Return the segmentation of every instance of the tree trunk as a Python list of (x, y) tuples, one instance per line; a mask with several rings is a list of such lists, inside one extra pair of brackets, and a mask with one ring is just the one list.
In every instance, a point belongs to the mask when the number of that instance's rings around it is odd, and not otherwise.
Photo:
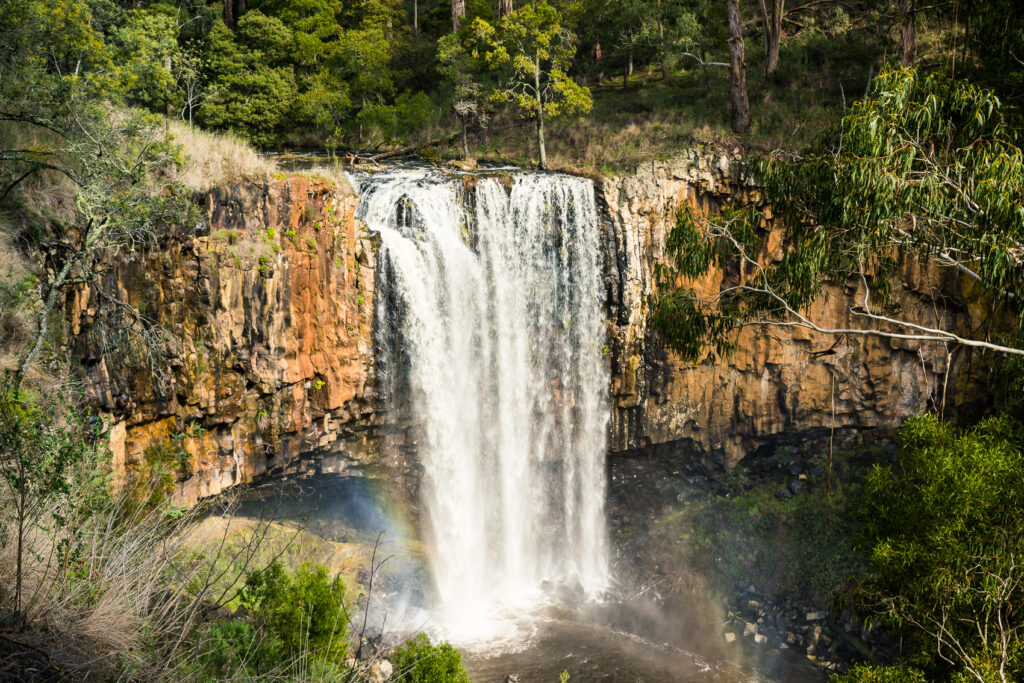
[(911, 7), (911, 0), (900, 0), (899, 8), (900, 14), (900, 37), (899, 46), (900, 62), (903, 67), (912, 67), (916, 62), (916, 32), (915, 19)]
[(418, 0), (413, 0), (413, 20), (414, 36), (419, 36), (418, 13)]
[(750, 126), (750, 115), (745, 76), (745, 51), (742, 33), (742, 18), (740, 13), (739, 0), (727, 0), (729, 39), (731, 58), (730, 66), (731, 76), (731, 123), (733, 131), (737, 133), (746, 133)]
[(82, 250), (69, 257), (51, 284), (49, 291), (38, 314), (38, 326), (34, 342), (26, 354), (20, 360), (14, 381), (14, 389), (20, 388), (32, 364), (41, 351), (49, 330), (49, 322), (50, 314), (55, 308), (71, 273), (72, 268), (82, 255), (91, 251), (98, 238), (97, 233), (103, 229), (102, 225), (96, 228), (91, 220), (86, 229)]
[(664, 26), (661, 5), (661, 0), (657, 1), (657, 11), (658, 15), (657, 22), (661, 71), (663, 80), (668, 80), (668, 72), (664, 32)]
[(772, 73), (778, 68), (782, 30), (782, 25), (784, 10), (784, 0), (772, 0), (771, 18), (771, 38), (767, 55), (766, 69), (767, 73)]
[(463, 158), (465, 160), (469, 159), (469, 154), (467, 136), (467, 123), (465, 117), (461, 117), (461, 135)]
[(497, 16), (499, 19), (513, 12), (513, 0), (498, 0), (497, 11)]
[(453, 32), (457, 32), (466, 13), (465, 6), (465, 0), (451, 0)]
[(226, 26), (230, 29), (234, 29), (234, 15), (233, 0), (223, 0), (223, 19)]
[[(21, 613), (22, 606), (21, 602), (23, 579), (23, 567), (25, 515), (27, 491), (27, 484), (24, 469), (24, 459), (19, 461), (19, 471), (18, 480), (20, 487), (18, 494), (17, 517), (16, 579), (15, 596), (15, 613), (19, 626), (25, 625), (26, 621)], [(20, 459), (25, 457), (19, 454)]]
[(771, 4), (770, 11), (765, 0), (759, 0), (759, 7), (761, 11), (765, 48), (765, 74), (772, 74), (778, 67), (784, 10), (784, 0), (768, 0)]
[(543, 99), (540, 84), (540, 60), (539, 55), (535, 55), (535, 74), (534, 83), (538, 106), (537, 113), (537, 133), (539, 156), (539, 165), (541, 169), (547, 169), (547, 164), (544, 136), (543, 115)]
[(246, 0), (238, 0), (237, 11), (237, 17), (240, 18), (247, 10), (247, 4)]
[[(165, 102), (165, 118), (169, 126), (169, 121), (173, 116), (173, 111), (172, 103), (169, 96), (168, 96)], [(163, 65), (167, 73), (170, 74), (172, 69), (172, 61), (170, 56), (164, 56)]]

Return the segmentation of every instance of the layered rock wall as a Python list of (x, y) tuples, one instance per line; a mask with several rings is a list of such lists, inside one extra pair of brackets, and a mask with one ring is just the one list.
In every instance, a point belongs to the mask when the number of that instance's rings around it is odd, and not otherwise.
[[(983, 367), (975, 356), (938, 345), (866, 336), (832, 336), (800, 328), (745, 328), (739, 333), (734, 352), (722, 358), (711, 352), (697, 363), (688, 363), (666, 350), (650, 324), (650, 297), (655, 289), (654, 267), (665, 260), (665, 242), (680, 207), (705, 214), (727, 204), (761, 204), (763, 199), (741, 160), (694, 150), (672, 161), (645, 163), (632, 175), (604, 180), (601, 193), (616, 242), (610, 290), (613, 361), (611, 449), (616, 452), (655, 446), (673, 447), (700, 457), (709, 469), (728, 467), (760, 447), (782, 441), (792, 443), (835, 430), (844, 431), (897, 427), (907, 416), (933, 408), (968, 383), (976, 383)], [(979, 316), (963, 303), (965, 282), (908, 260), (895, 299), (903, 315), (924, 324), (967, 330), (977, 326)], [(864, 295), (857, 282), (826, 286), (825, 294), (807, 311), (810, 318), (832, 328), (858, 328), (861, 324), (849, 311)], [(726, 275), (716, 269), (693, 287), (702, 292), (717, 291)], [(783, 226), (766, 224), (777, 252), (781, 255)]]
[[(69, 300), (68, 319), (75, 352), (97, 406), (110, 418), (115, 469), (119, 476), (141, 469), (157, 448), (181, 458), (177, 499), (188, 503), (267, 473), (303, 470), (311, 461), (332, 472), (382, 461), (396, 472), (414, 467), (400, 429), (386, 426), (374, 389), (373, 331), (375, 243), (355, 214), (357, 198), (345, 180), (284, 175), (262, 181), (242, 181), (218, 188), (200, 198), (204, 217), (195, 225), (170, 227), (158, 248), (107, 265), (102, 291), (80, 290)], [(873, 337), (827, 336), (800, 329), (743, 329), (730, 356), (709, 354), (698, 363), (688, 363), (666, 350), (649, 323), (655, 266), (665, 259), (665, 242), (680, 207), (707, 213), (726, 203), (762, 203), (761, 195), (739, 159), (692, 150), (675, 160), (646, 163), (632, 174), (599, 182), (604, 235), (613, 411), (608, 444), (612, 453), (655, 447), (699, 458), (709, 470), (727, 467), (763, 446), (828, 434), (897, 426), (908, 415), (929, 409), (976, 380), (977, 359), (966, 352)], [(967, 328), (977, 322), (959, 280), (907, 261), (897, 299), (903, 314), (925, 323)], [(156, 324), (170, 342), (155, 374), (133, 348), (110, 348), (97, 315), (100, 298), (123, 303)], [(859, 295), (857, 283), (831, 285), (809, 314), (834, 327), (857, 327), (849, 309)], [(695, 287), (712, 292), (721, 286), (725, 274), (715, 270)], [(767, 225), (779, 250), (783, 226)]]
[[(372, 323), (374, 280), (374, 248), (371, 237), (354, 218), (357, 197), (345, 182), (322, 178), (290, 176), (258, 181), (244, 181), (217, 188), (200, 198), (203, 217), (196, 225), (171, 227), (157, 248), (107, 265), (102, 292), (82, 290), (68, 304), (69, 325), (89, 388), (101, 410), (110, 417), (115, 472), (120, 476), (141, 467), (159, 448), (181, 460), (177, 499), (186, 503), (295, 463), (300, 455), (331, 452), (336, 466), (373, 460)], [(96, 318), (100, 297), (126, 304), (166, 332), (167, 356), (157, 359), (157, 373), (121, 348), (104, 353), (102, 324)]]

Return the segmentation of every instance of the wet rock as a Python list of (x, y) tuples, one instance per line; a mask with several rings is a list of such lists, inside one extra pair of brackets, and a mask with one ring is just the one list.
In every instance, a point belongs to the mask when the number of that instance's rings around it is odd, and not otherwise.
[(827, 618), (827, 612), (823, 611), (816, 611), (812, 612), (805, 613), (805, 618), (807, 622), (821, 621)]
[(804, 485), (802, 481), (796, 479), (789, 482), (788, 487), (789, 491), (793, 494), (796, 495), (802, 492)]

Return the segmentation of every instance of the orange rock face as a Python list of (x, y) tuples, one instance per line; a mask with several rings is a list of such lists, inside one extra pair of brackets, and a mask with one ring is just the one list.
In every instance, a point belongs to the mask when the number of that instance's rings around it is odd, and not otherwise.
[[(654, 289), (653, 267), (665, 259), (665, 242), (678, 208), (684, 206), (706, 213), (728, 203), (762, 203), (760, 194), (739, 160), (692, 150), (687, 156), (670, 161), (645, 163), (635, 174), (605, 181), (601, 190), (616, 237), (618, 290), (611, 295), (614, 308), (611, 328), (613, 364), (611, 450), (621, 451), (662, 445), (683, 450), (702, 458), (709, 468), (730, 467), (760, 446), (829, 434), (833, 427), (844, 432), (896, 427), (909, 415), (940, 407), (948, 388), (949, 397), (978, 382), (986, 367), (976, 355), (960, 350), (951, 354), (941, 345), (868, 337), (835, 337), (800, 328), (746, 328), (739, 333), (734, 352), (724, 358), (710, 353), (698, 363), (687, 363), (665, 349), (650, 326), (649, 298)], [(960, 302), (971, 299), (963, 281), (911, 260), (903, 265), (902, 287), (895, 295), (902, 314), (923, 324), (967, 330), (977, 326), (979, 315)], [(832, 327), (855, 328), (861, 325), (849, 308), (864, 296), (857, 283), (831, 284), (809, 312), (809, 317)], [(692, 284), (699, 290), (716, 291), (725, 279), (722, 271), (712, 270), (704, 281)], [(781, 250), (783, 226), (772, 225), (772, 242)]]
[(199, 225), (175, 227), (157, 249), (139, 258), (110, 264), (102, 294), (125, 302), (167, 331), (168, 353), (156, 361), (163, 382), (152, 382), (148, 359), (126, 358), (124, 347), (105, 354), (101, 326), (95, 319), (97, 292), (79, 291), (69, 304), (69, 321), (94, 399), (112, 421), (111, 442), (118, 477), (139, 464), (151, 447), (163, 444), (184, 450), (190, 463), (182, 469), (176, 500), (185, 504), (293, 463), (300, 453), (354, 451), (354, 461), (373, 456), (365, 446), (372, 415), (372, 319), (374, 252), (372, 241), (354, 218), (356, 197), (346, 184), (306, 177), (285, 177), (258, 182), (241, 182), (214, 189), (201, 200), (205, 215)]

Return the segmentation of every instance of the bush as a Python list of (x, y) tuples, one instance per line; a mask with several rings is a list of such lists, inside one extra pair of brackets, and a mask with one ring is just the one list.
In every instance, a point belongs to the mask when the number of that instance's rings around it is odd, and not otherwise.
[(306, 653), (328, 660), (344, 660), (347, 653), (347, 632), (349, 616), (345, 603), (345, 587), (340, 575), (329, 579), (326, 567), (304, 563), (293, 574), (287, 571), (275, 560), (263, 571), (249, 574), (241, 598), (242, 604), (251, 610), (258, 628), (265, 630), (266, 640), (261, 652), (277, 660), (288, 660)]
[(391, 659), (394, 672), (391, 680), (397, 683), (470, 683), (469, 677), (462, 665), (460, 653), (451, 645), (445, 642), (433, 646), (425, 634), (420, 633), (395, 650)]
[[(864, 568), (864, 559), (854, 546), (856, 520), (848, 513), (849, 503), (861, 465), (854, 463), (854, 454), (836, 455), (832, 487), (827, 487), (823, 479), (809, 483), (807, 491), (787, 499), (776, 495), (779, 483), (773, 479), (757, 482), (747, 491), (735, 478), (729, 482), (730, 495), (714, 497), (689, 505), (681, 515), (682, 532), (689, 534), (692, 561), (708, 572), (719, 573), (735, 587), (755, 586), (772, 588), (772, 600), (822, 605), (832, 601), (838, 588)], [(843, 484), (840, 472), (850, 472), (850, 483)]]
[(900, 432), (900, 460), (893, 466), (877, 466), (869, 473), (859, 507), (863, 523), (862, 543), (870, 552), (870, 572), (853, 596), (863, 612), (882, 618), (893, 628), (905, 630), (904, 644), (909, 663), (940, 679), (965, 674), (980, 680), (1000, 679), (999, 666), (1012, 681), (1024, 676), (1024, 615), (1013, 607), (1024, 601), (1024, 506), (1024, 433), (1019, 422), (1005, 416), (986, 419), (971, 429), (961, 430), (930, 415), (910, 419)]

